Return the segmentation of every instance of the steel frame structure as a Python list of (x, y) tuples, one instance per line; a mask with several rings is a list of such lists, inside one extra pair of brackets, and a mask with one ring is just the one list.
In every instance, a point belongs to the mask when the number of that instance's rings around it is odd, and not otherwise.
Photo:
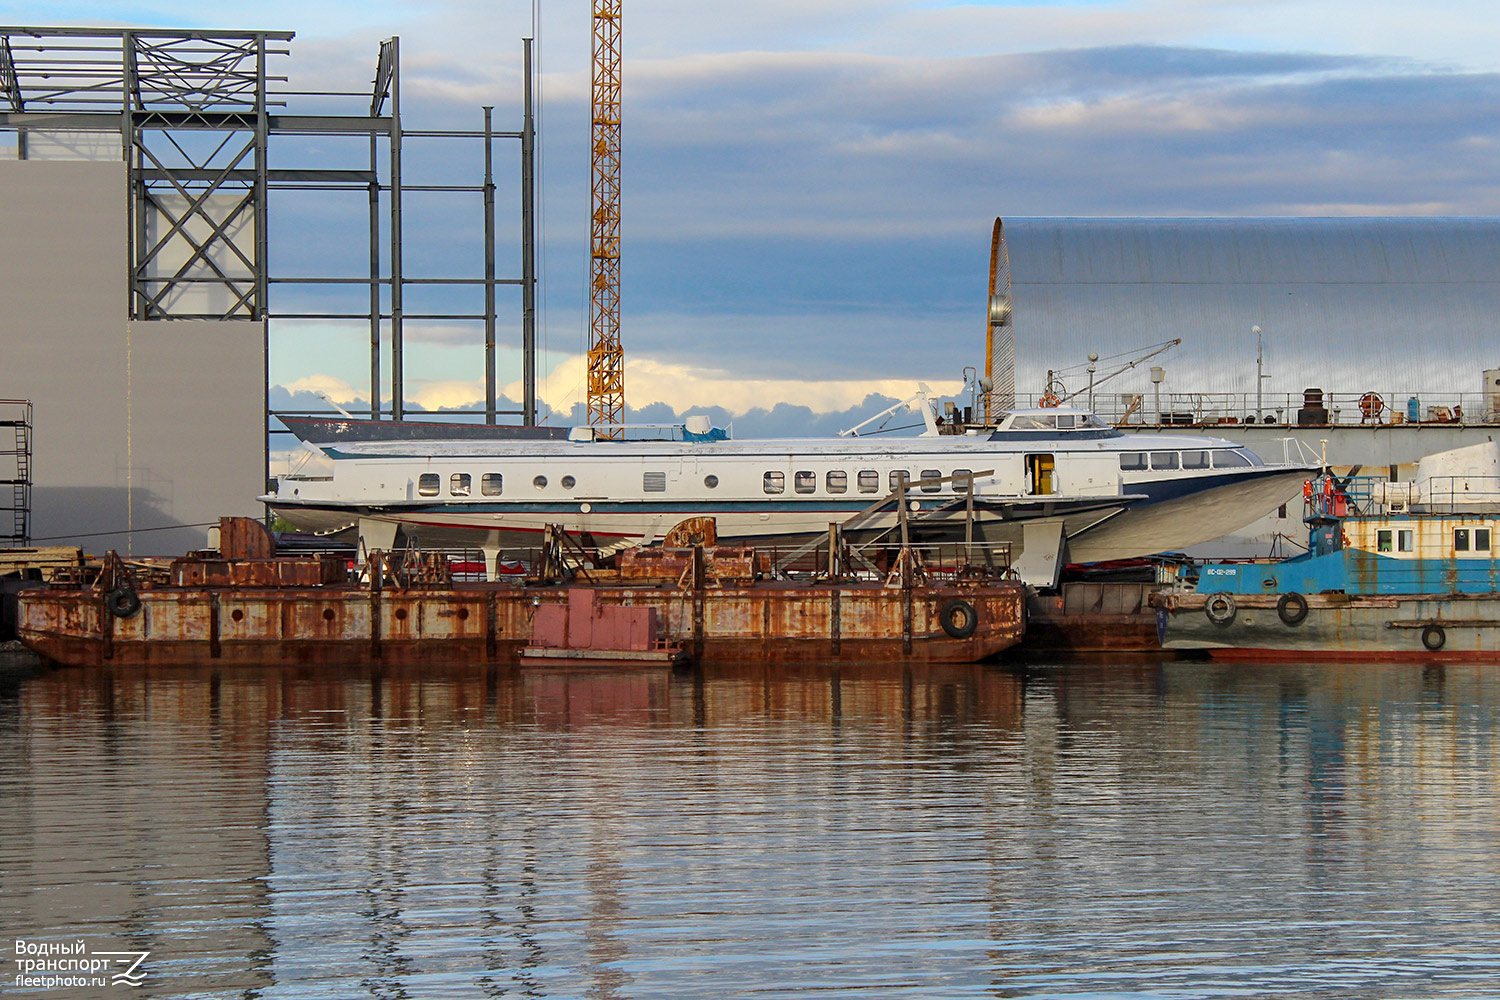
[[(531, 39), (524, 39), (525, 83), (523, 127), (514, 131), (493, 131), (487, 107), (484, 130), (404, 130), (401, 117), (399, 39), (381, 43), (367, 114), (286, 114), (286, 97), (345, 97), (351, 93), (275, 91), (288, 78), (268, 73), (271, 57), (288, 55), (293, 32), (0, 26), (0, 133), (15, 132), (17, 158), (28, 159), (28, 138), (36, 133), (118, 134), (128, 179), (129, 318), (137, 320), (368, 320), (370, 331), (370, 416), (407, 417), (404, 384), (404, 323), (408, 320), (473, 320), (484, 322), (487, 423), (501, 412), (536, 423), (534, 191), (535, 124), (531, 101)], [(275, 190), (368, 192), (369, 275), (356, 278), (274, 272), (269, 261), (269, 195)], [(483, 277), (409, 277), (402, 270), (403, 195), (412, 190), (479, 194), (486, 215)], [(403, 144), (411, 138), (475, 139), (484, 142), (485, 176), (480, 184), (402, 185)], [(518, 139), (521, 153), (522, 274), (497, 278), (495, 271), (493, 141)], [(496, 411), (494, 288), (501, 285), (521, 286), (524, 398), (522, 410)], [(332, 169), (272, 169), (270, 163), (277, 136), (369, 136), (369, 161), (356, 167)], [(369, 309), (359, 313), (278, 311), (271, 292), (274, 285), (369, 285)], [(413, 284), (485, 286), (483, 312), (412, 313), (404, 310), (403, 291)], [(385, 335), (391, 346), (390, 406), (381, 404), (381, 343)], [(382, 234), (382, 198), (389, 214)], [(388, 158), (382, 182), (381, 146)]]

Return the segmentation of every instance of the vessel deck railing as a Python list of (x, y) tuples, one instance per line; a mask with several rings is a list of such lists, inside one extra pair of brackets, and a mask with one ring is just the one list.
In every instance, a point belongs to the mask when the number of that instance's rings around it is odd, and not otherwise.
[(1387, 476), (1349, 476), (1326, 475), (1313, 478), (1304, 490), (1305, 513), (1309, 516), (1355, 517), (1386, 516), (1396, 514), (1431, 514), (1500, 513), (1500, 476), (1438, 476), (1416, 481), (1393, 482)]
[[(1367, 390), (1352, 392), (1322, 392), (1324, 420), (1299, 425), (1299, 412), (1305, 408), (1305, 393), (1263, 393), (1258, 402), (1255, 393), (1154, 392), (1095, 392), (1091, 402), (1086, 392), (1067, 398), (1066, 406), (1091, 409), (1104, 421), (1123, 427), (1264, 425), (1278, 427), (1314, 426), (1365, 427), (1444, 424), (1466, 426), (1500, 425), (1500, 398), (1481, 392), (1408, 392)], [(1016, 395), (1016, 408), (1040, 407), (1042, 395)]]
[[(768, 577), (795, 580), (825, 579), (831, 576), (851, 580), (877, 581), (886, 579), (896, 568), (900, 544), (887, 542), (845, 547), (837, 559), (830, 563), (827, 544), (811, 549), (782, 546), (752, 546), (758, 555), (768, 557), (770, 567), (780, 567), (783, 557), (794, 556), (794, 560), (780, 572), (774, 570)], [(525, 582), (547, 564), (547, 554), (543, 546), (501, 549), (497, 564), (489, 563), (483, 550), (464, 548), (440, 548), (396, 549), (388, 555), (393, 570), (405, 564), (416, 566), (418, 555), (445, 561), (453, 582)], [(1006, 576), (1012, 563), (1009, 543), (930, 542), (908, 545), (927, 581), (939, 583), (974, 577), (995, 578)], [(613, 571), (595, 569), (606, 557), (578, 561), (575, 552), (568, 571), (577, 582), (611, 582)]]

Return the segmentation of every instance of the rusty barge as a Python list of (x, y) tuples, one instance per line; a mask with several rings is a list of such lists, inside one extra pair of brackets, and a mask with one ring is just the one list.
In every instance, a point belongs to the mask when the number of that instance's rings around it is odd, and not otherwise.
[(939, 576), (909, 549), (901, 552), (882, 579), (857, 578), (833, 572), (801, 580), (764, 580), (770, 561), (752, 549), (709, 545), (649, 548), (623, 553), (610, 571), (595, 569), (569, 579), (461, 583), (441, 555), (372, 553), (361, 566), (333, 556), (277, 556), (270, 534), (253, 520), (224, 518), (219, 551), (195, 553), (148, 571), (111, 556), (96, 570), (56, 575), (47, 587), (22, 595), (17, 626), (23, 642), (52, 661), (67, 665), (260, 665), (371, 662), (403, 666), (458, 662), (527, 663), (798, 662), (896, 660), (935, 663), (977, 662), (999, 654), (1022, 640), (1026, 617), (1024, 584), (977, 568)]

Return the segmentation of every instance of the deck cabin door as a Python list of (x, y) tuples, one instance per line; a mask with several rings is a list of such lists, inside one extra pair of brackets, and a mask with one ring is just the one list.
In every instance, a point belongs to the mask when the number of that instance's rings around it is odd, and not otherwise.
[(1027, 494), (1032, 495), (1052, 495), (1055, 491), (1055, 459), (1053, 454), (1026, 454), (1025, 459)]

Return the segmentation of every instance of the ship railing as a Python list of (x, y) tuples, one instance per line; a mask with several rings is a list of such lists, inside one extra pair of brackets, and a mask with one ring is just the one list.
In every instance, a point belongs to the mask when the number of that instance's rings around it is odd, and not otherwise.
[(1417, 485), (1423, 487), (1423, 495), (1416, 505), (1414, 513), (1440, 513), (1449, 514), (1500, 510), (1500, 477), (1458, 476), (1430, 477)]
[[(886, 580), (898, 566), (902, 546), (897, 539), (885, 539), (855, 545), (836, 542), (831, 550), (825, 541), (814, 547), (800, 546), (794, 549), (758, 546), (757, 551), (768, 555), (777, 574), (790, 579), (827, 579)], [(967, 579), (997, 579), (1011, 576), (1012, 550), (1008, 542), (910, 542), (905, 547), (912, 555), (919, 572), (930, 582), (951, 582)]]
[[(1441, 425), (1478, 426), (1500, 425), (1500, 396), (1483, 392), (1444, 392), (1369, 390), (1346, 392), (1324, 392), (1317, 390), (1289, 393), (1264, 393), (1258, 398), (1254, 393), (1210, 392), (1154, 392), (1149, 389), (1143, 392), (1096, 392), (1091, 399), (1085, 392), (1068, 397), (1065, 405), (1092, 409), (1103, 421), (1122, 427), (1267, 425), (1276, 427)], [(1016, 395), (1017, 409), (1041, 406), (1043, 395)]]
[(1393, 481), (1385, 476), (1343, 476), (1329, 474), (1309, 479), (1304, 488), (1304, 505), (1307, 516), (1347, 517), (1352, 516), (1382, 516), (1394, 514), (1448, 514), (1477, 512), (1500, 512), (1500, 476), (1443, 476), (1414, 481)]

